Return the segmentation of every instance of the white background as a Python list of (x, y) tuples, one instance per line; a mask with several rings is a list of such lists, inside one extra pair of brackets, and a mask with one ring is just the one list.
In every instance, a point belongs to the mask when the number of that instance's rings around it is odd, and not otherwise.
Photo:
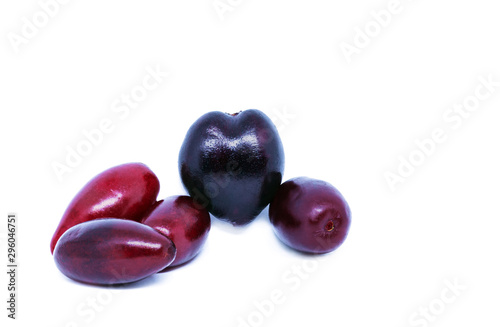
[[(34, 15), (43, 21), (39, 2), (31, 1), (3, 1), (0, 5), (0, 160), (1, 262), (6, 263), (6, 213), (18, 213), (18, 320), (6, 319), (7, 275), (2, 273), (0, 292), (1, 326), (245, 326), (241, 320), (252, 326), (494, 326), (500, 323), (499, 212), (499, 85), (465, 118), (446, 112), (466, 100), (472, 103), (481, 78), (500, 82), (499, 6), (492, 0), (457, 1), (401, 0), (398, 12), (379, 30), (371, 13), (388, 8), (390, 1), (303, 1), (225, 0), (231, 10), (220, 15), (211, 1), (69, 1), (18, 48), (10, 42), (15, 35), (22, 37)], [(256, 107), (271, 116), (279, 128), (286, 153), (285, 180), (302, 175), (327, 180), (342, 192), (352, 208), (353, 218), (350, 235), (341, 248), (325, 257), (304, 256), (283, 247), (275, 237), (268, 222), (267, 209), (247, 228), (234, 228), (215, 219), (203, 252), (187, 266), (114, 291), (71, 282), (58, 271), (48, 248), (52, 234), (69, 201), (90, 178), (111, 166), (134, 161), (146, 163), (161, 181), (160, 198), (184, 192), (177, 170), (177, 155), (186, 131), (199, 116), (213, 110), (232, 112)], [(64, 164), (70, 147), (74, 150), (85, 137), (83, 132), (97, 128), (102, 119), (111, 119), (114, 129), (59, 181), (52, 166), (55, 161)], [(159, 67), (170, 75), (125, 117), (112, 110), (112, 103), (142, 84), (147, 67)], [(401, 159), (412, 155), (419, 165), (391, 190), (384, 174), (397, 174)], [(423, 158), (415, 142), (430, 138), (437, 127), (447, 138)], [(256, 303), (267, 303), (275, 292), (282, 293), (281, 301), (262, 315)], [(357, 39), (359, 46), (348, 62), (340, 47)], [(368, 43), (356, 31), (372, 28)], [(449, 283), (459, 283), (458, 289), (450, 290)], [(97, 304), (93, 310), (89, 304), (94, 298)], [(430, 311), (425, 319), (420, 310)]]

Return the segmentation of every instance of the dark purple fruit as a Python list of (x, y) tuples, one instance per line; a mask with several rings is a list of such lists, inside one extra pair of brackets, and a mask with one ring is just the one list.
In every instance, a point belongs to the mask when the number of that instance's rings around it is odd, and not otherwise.
[(220, 112), (209, 112), (198, 119), (189, 129), (181, 148), (179, 156), (179, 168), (183, 184), (189, 193), (199, 205), (206, 207), (214, 216), (237, 225), (242, 225), (250, 222), (270, 203), (281, 182), (284, 169), (284, 150), (277, 129), (271, 121), (262, 111), (251, 109), (233, 114), (228, 114)]
[(207, 238), (211, 226), (211, 222), (209, 214), (207, 210), (196, 205), (192, 198), (187, 196), (171, 196), (160, 202), (149, 215), (144, 218), (142, 223), (152, 227), (173, 241), (177, 250), (176, 258), (168, 268), (180, 265), (194, 258), (200, 251)]
[(172, 241), (152, 228), (135, 221), (111, 218), (106, 218), (85, 222), (72, 227), (65, 232), (58, 241), (54, 251), (54, 257), (56, 265), (61, 272), (68, 277), (77, 281), (93, 284), (106, 285), (129, 283), (140, 280), (162, 270), (172, 263), (176, 254), (176, 249)]
[(343, 243), (348, 233), (351, 221), (351, 214), (349, 206), (339, 191), (330, 184), (324, 181), (303, 177), (298, 177), (287, 181), (281, 185), (269, 208), (269, 216), (276, 235), (283, 243), (299, 251), (310, 253), (326, 253), (334, 250)]

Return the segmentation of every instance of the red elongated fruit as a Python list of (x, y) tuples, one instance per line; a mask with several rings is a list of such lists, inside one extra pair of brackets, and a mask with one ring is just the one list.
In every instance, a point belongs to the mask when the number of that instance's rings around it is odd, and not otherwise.
[(269, 217), (277, 237), (285, 244), (299, 251), (310, 253), (326, 253), (334, 250), (343, 243), (348, 233), (351, 221), (351, 211), (345, 199), (337, 189), (325, 181), (304, 177), (298, 177), (287, 181), (281, 185), (269, 208)]
[(236, 225), (243, 225), (252, 221), (271, 201), (281, 182), (284, 169), (284, 150), (277, 129), (269, 118), (262, 111), (250, 109), (234, 114), (228, 114), (216, 111), (207, 113), (201, 117), (191, 126), (186, 135), (179, 154), (179, 168), (182, 181), (189, 194), (200, 204), (207, 207), (208, 211), (216, 217)]
[(176, 249), (172, 241), (152, 228), (134, 221), (112, 218), (105, 218), (82, 223), (72, 227), (63, 234), (56, 246), (54, 253), (54, 259), (57, 267), (66, 276), (77, 281), (93, 284), (106, 285), (120, 284), (134, 282), (147, 277), (165, 268), (175, 259)]
[(101, 173), (88, 182), (76, 195), (67, 208), (53, 236), (50, 246), (52, 254), (60, 236), (71, 227), (80, 223), (100, 218), (111, 217), (140, 221), (144, 215), (155, 202), (159, 191), (159, 181), (155, 174), (145, 165), (141, 163), (128, 163), (111, 168)]
[(208, 211), (195, 203), (191, 197), (187, 196), (172, 196), (165, 199), (158, 204), (151, 213), (142, 220), (142, 223), (152, 227), (172, 240), (176, 246), (177, 252), (175, 260), (168, 268), (180, 265), (187, 262), (196, 256), (200, 251), (207, 238), (211, 225), (211, 221)]

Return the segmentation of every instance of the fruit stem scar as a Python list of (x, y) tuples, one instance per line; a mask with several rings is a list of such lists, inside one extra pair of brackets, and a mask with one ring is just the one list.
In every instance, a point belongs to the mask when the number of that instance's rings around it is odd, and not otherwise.
[(330, 222), (329, 220), (325, 226), (325, 229), (329, 232), (333, 230), (334, 230), (335, 227), (333, 222), (331, 219)]

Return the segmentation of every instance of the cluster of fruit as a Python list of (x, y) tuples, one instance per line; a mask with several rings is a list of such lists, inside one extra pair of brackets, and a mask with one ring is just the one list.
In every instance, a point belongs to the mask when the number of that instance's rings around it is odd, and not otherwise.
[(234, 114), (211, 112), (200, 117), (189, 129), (179, 153), (179, 168), (182, 181), (190, 196), (173, 196), (157, 202), (160, 183), (154, 173), (142, 163), (130, 163), (111, 168), (98, 175), (85, 185), (68, 206), (51, 240), (51, 249), (58, 269), (68, 277), (84, 283), (105, 285), (130, 283), (186, 263), (199, 253), (209, 233), (211, 221), (209, 213), (236, 226), (251, 223), (269, 203), (269, 218), (277, 237), (290, 248), (309, 253), (324, 253), (332, 251), (342, 244), (348, 233), (351, 220), (350, 208), (340, 192), (327, 182), (300, 176), (281, 184), (284, 168), (284, 151), (278, 132), (269, 118), (260, 111), (251, 109)]

